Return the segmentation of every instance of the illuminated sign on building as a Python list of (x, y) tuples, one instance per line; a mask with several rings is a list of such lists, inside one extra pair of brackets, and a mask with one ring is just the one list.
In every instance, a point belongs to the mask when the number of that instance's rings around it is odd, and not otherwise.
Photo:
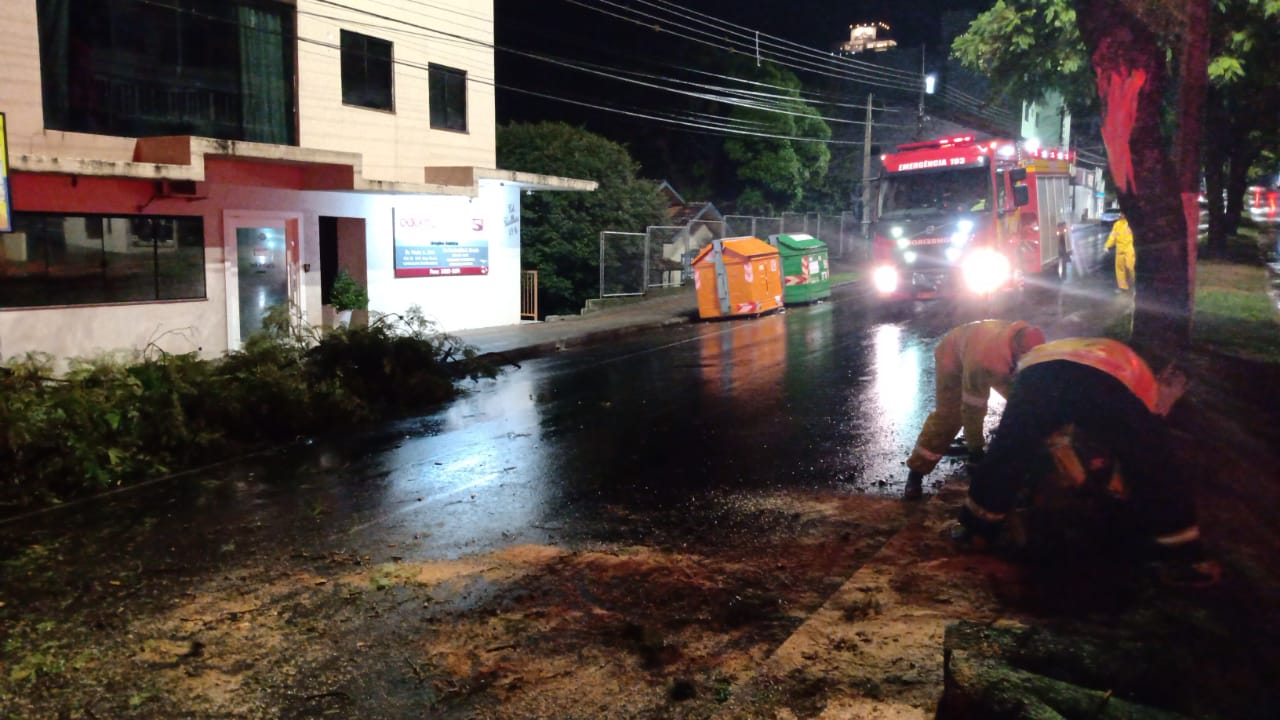
[(416, 209), (393, 209), (394, 274), (396, 278), (483, 275), (489, 274), (489, 236), (486, 232), (486, 221), (482, 214), (477, 215), (465, 200), (454, 203), (434, 203), (430, 206)]

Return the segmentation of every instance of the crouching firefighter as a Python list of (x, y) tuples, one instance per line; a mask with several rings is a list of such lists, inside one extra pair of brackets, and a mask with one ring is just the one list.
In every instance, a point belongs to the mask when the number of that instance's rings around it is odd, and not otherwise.
[(1029, 350), (1045, 342), (1044, 331), (1023, 321), (981, 320), (956, 327), (943, 336), (935, 349), (936, 398), (934, 411), (928, 416), (907, 463), (909, 472), (903, 497), (911, 501), (923, 497), (922, 480), (938, 463), (962, 427), (971, 464), (981, 460), (984, 447), (983, 424), (987, 411), (990, 392), (994, 390), (1007, 398), (1011, 379), (1018, 359)]
[(1185, 378), (1174, 376), (1175, 382), (1158, 382), (1146, 362), (1125, 344), (1107, 338), (1070, 338), (1039, 345), (1021, 358), (1004, 411), (984, 461), (974, 469), (968, 495), (952, 537), (959, 542), (995, 541), (1020, 492), (1036, 481), (1031, 471), (1049, 436), (1070, 422), (1106, 442), (1125, 474), (1138, 530), (1150, 538), (1152, 559), (1161, 579), (1170, 585), (1205, 586), (1218, 581), (1219, 567), (1204, 558), (1189, 471), (1175, 459), (1172, 435), (1162, 419), (1185, 388)]

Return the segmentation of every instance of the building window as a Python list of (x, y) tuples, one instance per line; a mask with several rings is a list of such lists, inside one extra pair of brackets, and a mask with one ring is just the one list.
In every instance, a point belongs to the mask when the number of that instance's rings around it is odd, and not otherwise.
[(393, 59), (391, 42), (342, 29), (340, 42), (341, 52), (341, 73), (343, 104), (390, 111), (394, 109), (393, 96)]
[(465, 132), (467, 128), (466, 72), (464, 71), (435, 64), (429, 64), (429, 88), (430, 124), (431, 128)]
[(5, 252), (0, 258), (0, 308), (103, 304), (206, 298), (203, 218), (196, 216), (84, 216), (18, 212), (13, 214), (13, 233), (0, 234)]
[(296, 144), (294, 84), (295, 27), (293, 6), (270, 0), (37, 0), (44, 115), (47, 129), (133, 137), (191, 135), (279, 144)]

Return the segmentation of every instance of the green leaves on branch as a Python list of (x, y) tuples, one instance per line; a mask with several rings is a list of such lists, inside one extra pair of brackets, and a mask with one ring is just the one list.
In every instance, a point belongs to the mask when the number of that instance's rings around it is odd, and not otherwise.
[(368, 296), (366, 288), (355, 281), (346, 269), (341, 269), (335, 276), (330, 295), (331, 303), (337, 311), (366, 309), (368, 305)]
[(264, 324), (265, 330), (247, 340), (244, 349), (210, 362), (191, 354), (173, 355), (160, 353), (140, 358), (120, 355), (71, 362), (67, 374), (55, 378), (52, 357), (35, 353), (9, 363), (0, 383), (0, 504), (17, 505), (51, 502), (222, 457), (236, 451), (360, 425), (365, 422), (420, 410), (455, 396), (458, 379), (493, 375), (493, 369), (477, 362), (474, 351), (441, 332), (415, 308), (402, 315), (381, 315), (364, 328), (343, 329), (320, 336), (313, 328), (299, 326), (285, 308), (273, 308)]
[(1079, 33), (1075, 8), (1068, 0), (998, 0), (991, 8), (979, 15), (953, 44), (952, 53), (964, 66), (984, 74), (991, 80), (995, 94), (1021, 101), (1033, 102), (1042, 99), (1050, 90), (1061, 93), (1074, 114), (1096, 109), (1096, 92), (1089, 57)]
[[(954, 41), (951, 54), (968, 68), (987, 75), (997, 93), (1019, 101), (1037, 101), (1050, 89), (1062, 93), (1073, 113), (1096, 112), (1098, 108), (1092, 65), (1078, 31), (1076, 10), (1071, 0), (999, 0), (972, 22), (967, 32)], [(1220, 0), (1214, 4), (1215, 42), (1209, 69), (1210, 79), (1219, 86), (1239, 82), (1248, 73), (1272, 72), (1252, 54), (1261, 42), (1268, 44), (1280, 11), (1280, 0)], [(1137, 3), (1144, 17), (1151, 20), (1153, 30), (1172, 45), (1176, 43), (1178, 14), (1163, 0), (1147, 0), (1147, 4)]]
[(736, 76), (755, 82), (773, 86), (772, 95), (763, 100), (760, 108), (735, 106), (732, 117), (739, 127), (750, 128), (752, 135), (731, 135), (724, 143), (726, 155), (737, 164), (737, 177), (744, 187), (737, 201), (737, 213), (774, 214), (798, 207), (808, 190), (820, 184), (827, 172), (831, 154), (826, 142), (832, 135), (830, 128), (817, 111), (802, 99), (800, 82), (794, 74), (767, 62), (757, 68), (745, 65), (736, 69)]

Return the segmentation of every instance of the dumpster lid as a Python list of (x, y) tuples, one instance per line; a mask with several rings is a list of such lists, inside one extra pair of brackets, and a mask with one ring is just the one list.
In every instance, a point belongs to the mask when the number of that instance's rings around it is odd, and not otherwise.
[[(778, 250), (767, 243), (757, 238), (749, 237), (726, 238), (722, 241), (725, 254), (744, 259), (765, 256), (778, 256)], [(695, 265), (709, 260), (714, 244), (705, 245), (690, 264)]]
[(820, 240), (808, 234), (797, 233), (793, 234), (778, 234), (770, 236), (771, 242), (780, 247), (785, 247), (791, 250), (806, 250), (825, 249), (826, 245)]

